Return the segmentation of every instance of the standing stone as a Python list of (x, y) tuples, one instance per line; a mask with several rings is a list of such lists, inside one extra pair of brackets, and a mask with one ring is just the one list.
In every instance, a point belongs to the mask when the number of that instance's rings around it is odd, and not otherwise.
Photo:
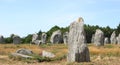
[(115, 30), (112, 34), (110, 39), (111, 43), (112, 44), (116, 44), (117, 40), (116, 39), (116, 35)]
[(109, 42), (109, 41), (108, 37), (105, 37), (104, 42), (104, 44), (108, 44)]
[(118, 44), (118, 35), (116, 38), (116, 44)]
[(38, 45), (42, 44), (41, 43), (41, 40), (38, 39), (38, 35), (37, 34), (33, 34), (32, 38), (32, 42), (31, 43)]
[(70, 33), (66, 32), (63, 34), (63, 40), (65, 45), (68, 44), (68, 34)]
[(41, 40), (42, 44), (45, 44), (46, 42), (47, 34), (46, 33), (42, 33)]
[(57, 43), (62, 43), (63, 39), (62, 41), (62, 35), (60, 30), (58, 30), (54, 32), (53, 33), (51, 37), (50, 42), (54, 44)]
[(93, 34), (91, 39), (91, 43), (94, 43), (94, 40), (95, 34)]
[(55, 56), (56, 55), (52, 53), (44, 50), (42, 52), (42, 56), (45, 57), (54, 58)]
[(34, 40), (34, 42), (31, 42), (34, 44), (39, 46), (42, 42), (40, 41), (42, 40)]
[(13, 38), (13, 43), (16, 44), (20, 44), (21, 43), (21, 39), (18, 35), (14, 35)]
[(76, 22), (75, 20), (72, 24), (71, 22), (69, 31), (68, 40), (68, 54), (67, 61), (70, 62), (89, 62), (90, 61), (89, 50), (86, 43), (85, 42), (86, 38), (85, 37), (84, 26), (84, 22), (82, 18), (79, 18)]
[(1, 35), (0, 36), (0, 43), (5, 43), (4, 37)]
[(104, 44), (104, 33), (99, 29), (97, 29), (95, 33), (94, 42), (95, 45), (98, 46), (103, 46)]
[(117, 44), (120, 44), (120, 33), (117, 38)]
[(33, 34), (32, 39), (32, 43), (36, 40), (38, 40), (38, 35), (37, 34)]

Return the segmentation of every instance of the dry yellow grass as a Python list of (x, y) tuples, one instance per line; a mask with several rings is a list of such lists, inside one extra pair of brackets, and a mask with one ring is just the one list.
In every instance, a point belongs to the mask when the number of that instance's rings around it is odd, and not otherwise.
[(34, 45), (24, 44), (19, 45), (7, 44), (0, 44), (0, 55), (9, 55), (7, 54), (12, 53), (19, 49), (24, 48), (29, 49), (35, 52), (36, 53), (40, 53), (41, 51), (41, 50), (38, 46)]
[(120, 45), (114, 45), (108, 44), (106, 45), (101, 47), (97, 47), (93, 45), (91, 46), (89, 46), (90, 52), (91, 54), (96, 55), (102, 55), (109, 56), (107, 55), (112, 56), (120, 56), (120, 52), (119, 48), (120, 50)]
[(64, 59), (60, 61), (44, 62), (39, 63), (37, 62), (31, 63), (27, 63), (20, 61), (14, 61), (10, 59), (7, 57), (5, 56), (7, 56), (11, 53), (12, 53), (21, 48), (24, 48), (32, 50), (34, 53), (39, 54), (43, 51), (41, 50), (44, 50), (52, 52), (55, 54), (57, 55), (55, 56), (59, 56), (67, 54), (68, 50), (67, 51), (67, 46), (66, 46), (63, 44), (47, 45), (42, 45), (38, 46), (36, 45), (22, 44), (18, 45), (8, 44), (0, 44), (0, 65), (119, 65), (120, 61), (120, 45), (112, 45), (108, 44), (104, 46), (100, 47), (97, 47), (92, 44), (89, 44), (88, 46), (90, 51), (91, 61), (92, 62), (84, 63), (85, 62), (81, 63), (68, 63), (67, 64), (66, 59)]

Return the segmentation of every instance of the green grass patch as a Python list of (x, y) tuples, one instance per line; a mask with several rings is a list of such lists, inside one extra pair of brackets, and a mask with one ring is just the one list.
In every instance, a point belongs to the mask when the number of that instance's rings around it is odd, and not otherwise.
[(103, 46), (106, 48), (114, 48), (114, 46), (110, 44)]
[(52, 58), (47, 57), (43, 57), (39, 55), (34, 55), (34, 60), (37, 60), (38, 62), (42, 62), (46, 61), (44, 62), (56, 61), (61, 60), (66, 58), (66, 55), (63, 55)]

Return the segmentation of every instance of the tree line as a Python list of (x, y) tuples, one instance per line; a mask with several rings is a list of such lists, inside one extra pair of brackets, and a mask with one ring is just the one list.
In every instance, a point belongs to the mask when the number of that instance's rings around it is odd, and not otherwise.
[[(109, 26), (103, 27), (101, 27), (97, 25), (93, 26), (95, 25), (89, 25), (85, 24), (84, 27), (86, 33), (86, 37), (87, 43), (91, 43), (92, 34), (94, 34), (96, 30), (96, 29), (100, 29), (104, 32), (104, 36), (110, 38), (111, 35), (113, 31), (116, 31), (116, 35), (118, 35), (120, 32), (120, 24), (115, 28), (110, 28)], [(49, 41), (51, 36), (53, 32), (57, 30), (61, 30), (62, 34), (68, 31), (69, 31), (69, 26), (65, 27), (60, 27), (55, 25), (55, 26), (50, 29), (49, 31), (45, 32), (47, 35), (47, 42), (51, 42)], [(29, 34), (25, 37), (23, 37), (21, 38), (22, 42), (20, 42), (24, 44), (25, 43), (30, 43), (32, 39), (32, 34)], [(14, 34), (11, 34), (10, 37), (5, 38), (5, 42), (8, 43), (12, 43), (12, 38)], [(41, 30), (36, 33), (39, 35), (39, 39), (41, 39), (41, 34), (42, 36), (43, 30), (42, 32)]]

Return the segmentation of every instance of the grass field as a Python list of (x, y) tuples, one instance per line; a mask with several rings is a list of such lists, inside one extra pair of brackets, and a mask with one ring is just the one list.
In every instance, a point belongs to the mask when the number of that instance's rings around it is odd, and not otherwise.
[(0, 44), (0, 65), (119, 65), (120, 63), (120, 45), (114, 45), (108, 44), (104, 46), (100, 47), (97, 47), (92, 44), (88, 44), (88, 45), (90, 52), (91, 62), (87, 62), (77, 63), (76, 62), (72, 63), (67, 63), (66, 57), (63, 58), (59, 60), (50, 61), (50, 62), (45, 61), (43, 62), (39, 62), (35, 61), (31, 62), (27, 63), (29, 62), (20, 61), (11, 59), (7, 56), (10, 56), (8, 55), (14, 52), (19, 49), (24, 48), (32, 50), (34, 53), (39, 55), (40, 53), (41, 55), (42, 50), (50, 51), (51, 52), (55, 54), (58, 59), (62, 57), (62, 56), (66, 56), (67, 54), (67, 46), (66, 46), (63, 44), (58, 44), (52, 45), (50, 44), (37, 46), (37, 45), (21, 44), (20, 45), (6, 44)]

